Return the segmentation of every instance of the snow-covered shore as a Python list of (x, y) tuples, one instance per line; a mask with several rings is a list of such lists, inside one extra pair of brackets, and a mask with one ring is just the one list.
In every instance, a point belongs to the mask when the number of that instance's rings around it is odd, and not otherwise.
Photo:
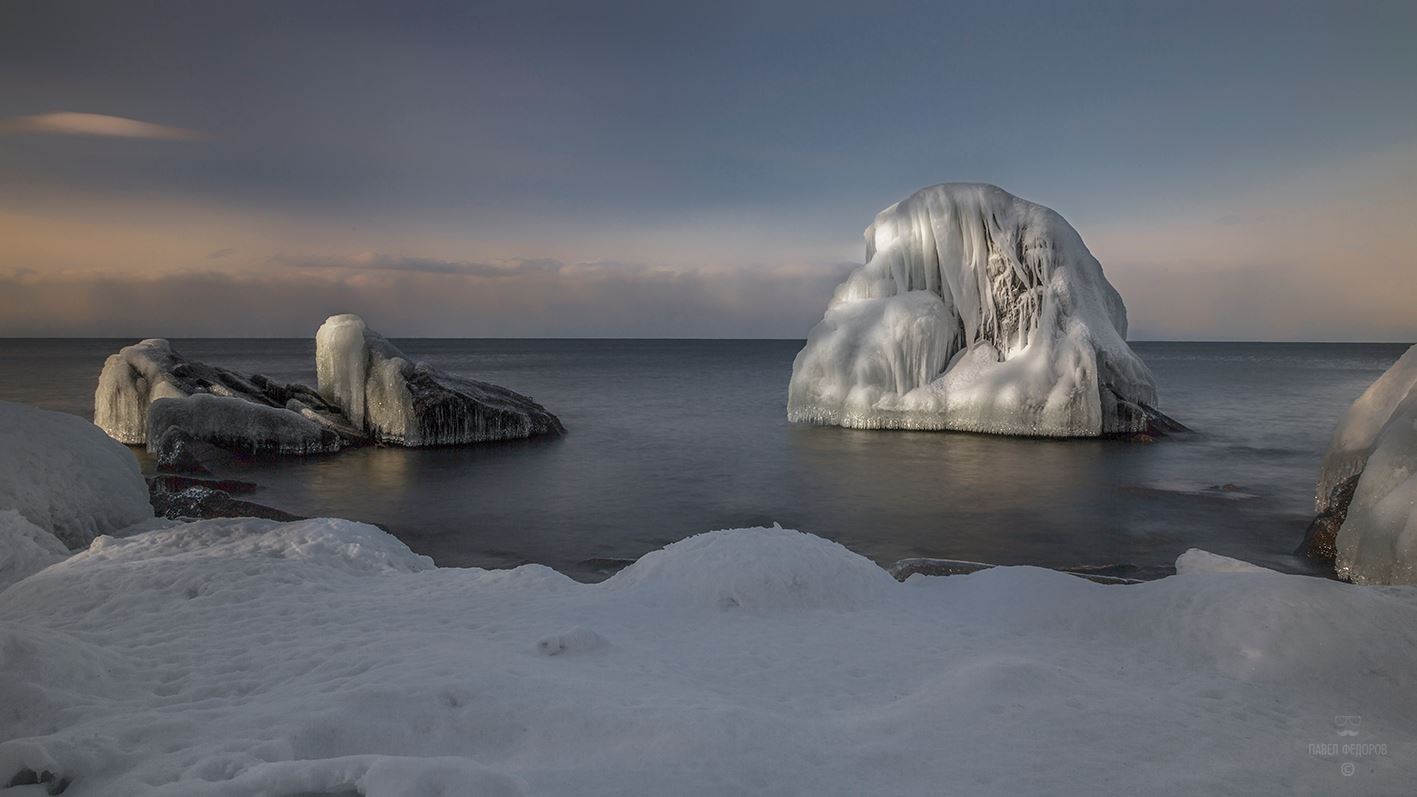
[[(539, 565), (504, 571), (440, 568), (373, 526), (327, 518), (291, 523), (243, 519), (203, 521), (122, 539), (101, 536), (90, 549), (0, 592), (0, 784), (16, 777), (69, 782), (65, 795), (796, 794), (934, 793), (1005, 794), (1392, 794), (1411, 785), (1417, 751), (1417, 589), (1369, 588), (1266, 571), (1197, 552), (1181, 557), (1176, 576), (1136, 586), (1107, 586), (1037, 568), (998, 568), (966, 576), (914, 577), (900, 584), (870, 561), (821, 538), (782, 529), (732, 530), (696, 536), (650, 554), (606, 582), (582, 585)], [(1383, 745), (1362, 756), (1310, 746), (1353, 742)], [(1336, 736), (1335, 717), (1361, 716), (1359, 737)]]

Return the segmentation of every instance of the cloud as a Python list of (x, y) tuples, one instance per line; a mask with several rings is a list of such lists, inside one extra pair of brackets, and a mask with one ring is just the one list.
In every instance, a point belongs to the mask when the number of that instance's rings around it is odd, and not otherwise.
[(311, 269), (339, 269), (355, 271), (387, 271), (497, 278), (559, 273), (568, 267), (560, 260), (540, 258), (514, 258), (490, 263), (392, 255), (383, 253), (361, 253), (353, 255), (320, 256), (279, 254), (270, 258), (269, 263), (292, 268)]
[(56, 112), (0, 120), (0, 133), (80, 135), (163, 140), (198, 140), (208, 138), (206, 134), (188, 129), (146, 122), (122, 117), (100, 114), (72, 112)]
[(220, 259), (228, 257), (236, 253), (238, 251), (233, 247), (226, 247), (210, 252), (207, 256), (208, 259)]
[(553, 267), (560, 261), (527, 260), (520, 268), (496, 267), (506, 274), (494, 279), (448, 279), (446, 271), (387, 268), (340, 269), (316, 266), (252, 273), (211, 270), (177, 273), (76, 272), (41, 275), (0, 274), (0, 336), (80, 335), (132, 337), (241, 336), (252, 335), (308, 337), (329, 314), (357, 312), (391, 336), (800, 338), (815, 323), (850, 264), (678, 270), (602, 261)]

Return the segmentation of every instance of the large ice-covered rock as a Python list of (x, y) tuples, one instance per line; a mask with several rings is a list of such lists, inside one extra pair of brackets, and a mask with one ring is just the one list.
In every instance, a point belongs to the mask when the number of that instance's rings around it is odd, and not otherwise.
[(1417, 346), (1412, 347), (1357, 399), (1336, 428), (1331, 445), (1324, 459), (1315, 497), (1321, 521), (1326, 517), (1342, 518), (1333, 545), (1337, 575), (1357, 583), (1384, 584), (1417, 584)]
[(794, 421), (862, 428), (945, 429), (1032, 436), (1088, 436), (1145, 431), (1160, 418), (1152, 374), (1125, 342), (1127, 322), (1124, 304), (1075, 230), (1057, 213), (986, 184), (946, 184), (924, 189), (880, 213), (866, 231), (867, 259), (839, 288), (796, 359), (789, 388), (788, 415)]
[(330, 316), (316, 334), (318, 392), (329, 402), (339, 407), (350, 421), (377, 441), (408, 446), (431, 446), (521, 438), (565, 431), (558, 418), (530, 398), (500, 386), (443, 373), (425, 363), (414, 363), (355, 314)]
[(180, 398), (164, 398), (153, 401), (148, 410), (148, 436), (150, 449), (160, 452), (164, 438), (175, 431), (187, 438), (210, 443), (226, 450), (249, 454), (271, 453), (300, 454), (332, 453), (341, 449), (341, 438), (334, 432), (298, 412), (262, 404), (239, 397), (198, 393)]
[(82, 418), (0, 400), (0, 510), (12, 509), (32, 524), (72, 548), (84, 547), (97, 535), (110, 534), (153, 517), (146, 486), (132, 451), (106, 437), (103, 432)]

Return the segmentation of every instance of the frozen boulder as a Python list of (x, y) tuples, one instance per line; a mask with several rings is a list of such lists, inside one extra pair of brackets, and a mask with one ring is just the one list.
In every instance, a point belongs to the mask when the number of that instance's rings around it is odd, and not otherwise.
[(791, 421), (871, 429), (943, 429), (1030, 436), (1083, 436), (1170, 431), (1181, 428), (1156, 410), (1157, 393), (1150, 371), (1125, 342), (1127, 323), (1125, 305), (1076, 231), (1057, 213), (986, 184), (946, 184), (924, 189), (878, 214), (866, 233), (866, 262), (841, 284), (793, 365), (787, 412)]
[(425, 363), (414, 363), (355, 314), (331, 316), (317, 331), (316, 344), (318, 386), (321, 396), (376, 441), (407, 446), (445, 445), (511, 439), (565, 432), (558, 418), (529, 398), (500, 386), (446, 374)]
[(25, 405), (0, 401), (0, 510), (14, 510), (27, 521), (72, 548), (85, 547), (95, 536), (112, 533), (154, 517), (137, 461), (130, 450), (108, 438), (101, 430), (80, 417), (37, 409)]
[(1329, 515), (1342, 517), (1333, 546), (1337, 576), (1359, 584), (1417, 584), (1417, 346), (1413, 346), (1359, 398), (1341, 420), (1324, 461), (1316, 497), (1321, 519)]
[(337, 451), (345, 443), (362, 442), (362, 435), (338, 411), (307, 386), (278, 383), (260, 374), (250, 375), (186, 359), (163, 339), (149, 339), (124, 348), (107, 359), (96, 390), (94, 422), (114, 439), (130, 444), (145, 444), (159, 456), (159, 463), (192, 470), (186, 449), (196, 441), (243, 453), (313, 454)]

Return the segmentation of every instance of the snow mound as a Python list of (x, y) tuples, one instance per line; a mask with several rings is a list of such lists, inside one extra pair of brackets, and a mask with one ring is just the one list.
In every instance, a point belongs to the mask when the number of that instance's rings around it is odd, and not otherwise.
[(65, 545), (49, 532), (34, 525), (15, 509), (0, 510), (0, 592), (10, 585), (57, 562), (67, 558), (69, 552)]
[(872, 429), (944, 429), (1032, 436), (1092, 436), (1145, 431), (1158, 418), (1156, 389), (1150, 372), (1125, 342), (1127, 323), (1124, 304), (1075, 230), (1055, 212), (988, 185), (946, 184), (924, 189), (880, 213), (866, 232), (867, 262), (838, 287), (825, 313), (795, 361), (789, 389), (788, 416), (793, 421)]
[(500, 386), (446, 374), (425, 363), (412, 363), (395, 346), (365, 324), (358, 315), (346, 314), (329, 317), (316, 333), (317, 378), (320, 393), (329, 402), (338, 406), (355, 426), (364, 429), (377, 441), (407, 446), (445, 445), (522, 438), (565, 431), (558, 419), (529, 398)]
[(776, 527), (717, 531), (696, 535), (646, 555), (605, 582), (612, 589), (633, 591), (638, 599), (652, 604), (719, 609), (773, 610), (830, 609), (858, 609), (875, 604), (895, 582), (886, 570), (837, 543), (796, 531)]
[(1175, 566), (1177, 575), (1188, 575), (1198, 573), (1240, 573), (1275, 572), (1268, 569), (1243, 561), (1192, 548), (1182, 554), (1176, 561)]
[(83, 419), (68, 414), (46, 411), (15, 403), (0, 401), (0, 509), (12, 509), (71, 548), (86, 546), (96, 535), (111, 533), (153, 517), (146, 486), (133, 453), (104, 435), (102, 431)]
[[(11, 586), (0, 601), (0, 783), (67, 783), (66, 796), (320, 794), (386, 797), (433, 794), (919, 794), (951, 789), (981, 795), (1135, 793), (1164, 795), (1285, 793), (1401, 793), (1411, 785), (1417, 703), (1417, 589), (1373, 590), (1321, 579), (1247, 570), (1190, 553), (1207, 567), (1136, 586), (1104, 586), (1038, 568), (1000, 567), (965, 576), (913, 577), (902, 584), (831, 542), (777, 528), (713, 532), (668, 547), (602, 584), (577, 584), (538, 566), (505, 571), (436, 568), (375, 527), (330, 518), (286, 524), (240, 519), (206, 521), (120, 540), (110, 539)], [(1357, 775), (1343, 776), (1344, 754), (1305, 750), (1307, 741), (1335, 741), (1333, 716), (1362, 716), (1362, 737), (1391, 751), (1357, 759)]]

